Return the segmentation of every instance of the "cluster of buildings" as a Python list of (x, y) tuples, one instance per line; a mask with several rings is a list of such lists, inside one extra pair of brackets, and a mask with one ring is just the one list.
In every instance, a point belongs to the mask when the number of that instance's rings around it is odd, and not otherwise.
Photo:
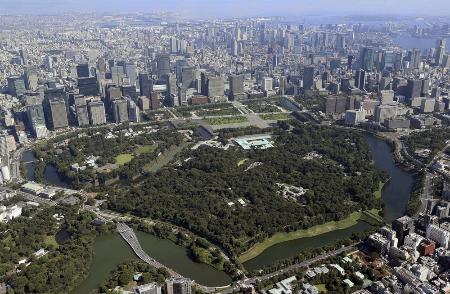
[(0, 222), (7, 222), (11, 220), (20, 216), (21, 216), (22, 212), (22, 207), (19, 205), (12, 205), (8, 207), (1, 205), (0, 206)]
[[(5, 134), (0, 136), (0, 148), (3, 166), (12, 169), (7, 156), (14, 150), (17, 143), (26, 144), (31, 137), (39, 139), (48, 137), (53, 132), (73, 127), (89, 127), (108, 123), (141, 122), (143, 112), (165, 108), (262, 98), (276, 95), (295, 97), (298, 102), (309, 97), (320, 97), (320, 115), (344, 120), (349, 125), (370, 124), (389, 129), (420, 128), (435, 126), (445, 119), (449, 107), (448, 84), (450, 61), (444, 36), (448, 35), (448, 27), (437, 27), (436, 46), (427, 50), (403, 48), (392, 41), (391, 34), (408, 31), (417, 37), (422, 34), (399, 23), (377, 26), (346, 24), (320, 26), (285, 23), (269, 18), (191, 22), (187, 20), (162, 21), (158, 18), (141, 27), (132, 24), (141, 17), (131, 15), (110, 17), (91, 15), (54, 16), (50, 23), (39, 17), (30, 17), (25, 24), (15, 16), (5, 17), (0, 28), (0, 111)], [(8, 181), (7, 173), (1, 179)]]
[[(172, 278), (167, 280), (164, 287), (157, 283), (151, 283), (138, 286), (134, 288), (133, 292), (128, 292), (131, 294), (161, 294), (163, 290), (165, 294), (192, 294), (192, 281), (188, 279), (182, 278)], [(122, 291), (122, 293), (128, 293), (123, 291)]]
[(377, 292), (370, 293), (448, 293), (450, 289), (450, 242), (450, 225), (447, 221), (448, 215), (448, 203), (444, 201), (437, 204), (433, 207), (430, 214), (421, 214), (415, 219), (405, 216), (394, 221), (391, 227), (384, 227), (378, 232), (368, 237), (367, 244), (371, 250), (377, 251), (390, 269), (390, 274), (386, 275), (379, 281), (373, 284), (370, 289)]

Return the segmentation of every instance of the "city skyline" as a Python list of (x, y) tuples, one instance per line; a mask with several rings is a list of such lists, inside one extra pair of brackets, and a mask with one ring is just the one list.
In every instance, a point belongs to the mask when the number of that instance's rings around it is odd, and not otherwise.
[(291, 17), (305, 15), (341, 16), (355, 14), (374, 15), (378, 14), (389, 15), (413, 15), (417, 16), (444, 15), (449, 13), (450, 9), (443, 0), (432, 0), (424, 2), (417, 0), (401, 0), (393, 2), (389, 0), (365, 0), (361, 1), (351, 0), (343, 0), (338, 2), (331, 0), (320, 0), (316, 1), (308, 0), (295, 1), (291, 0), (281, 0), (276, 2), (269, 0), (247, 0), (244, 4), (236, 0), (212, 1), (200, 0), (188, 0), (184, 1), (174, 0), (162, 2), (157, 2), (145, 0), (135, 0), (126, 2), (115, 0), (110, 1), (100, 0), (94, 2), (86, 0), (64, 0), (60, 1), (54, 0), (3, 0), (0, 4), (1, 14), (48, 14), (72, 12), (123, 13), (140, 12), (155, 12), (164, 11), (176, 13), (186, 17), (199, 18), (230, 17), (239, 17), (260, 15), (265, 16), (287, 16)]

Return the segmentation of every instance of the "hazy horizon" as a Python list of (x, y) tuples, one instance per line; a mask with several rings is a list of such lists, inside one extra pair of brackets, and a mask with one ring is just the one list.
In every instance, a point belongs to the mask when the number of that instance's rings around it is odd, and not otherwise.
[(173, 12), (189, 17), (199, 17), (203, 18), (216, 17), (239, 17), (260, 15), (265, 16), (289, 16), (318, 14), (339, 16), (355, 14), (428, 16), (447, 16), (450, 12), (450, 7), (447, 1), (443, 0), (389, 0), (282, 0), (275, 1), (271, 0), (170, 0), (163, 1), (143, 0), (131, 0), (127, 1), (119, 0), (0, 0), (0, 14), (48, 14), (74, 12), (121, 13), (144, 12), (148, 13), (162, 11)]

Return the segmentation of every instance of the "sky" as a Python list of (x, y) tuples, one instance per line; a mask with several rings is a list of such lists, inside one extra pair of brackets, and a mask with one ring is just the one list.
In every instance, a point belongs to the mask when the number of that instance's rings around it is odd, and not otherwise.
[(450, 14), (449, 0), (0, 0), (0, 14), (38, 14), (68, 12), (128, 13), (133, 12), (148, 12), (167, 11), (180, 13), (185, 16), (202, 18), (219, 17), (272, 16), (321, 15), (380, 14), (394, 14), (419, 16), (424, 15), (446, 15)]

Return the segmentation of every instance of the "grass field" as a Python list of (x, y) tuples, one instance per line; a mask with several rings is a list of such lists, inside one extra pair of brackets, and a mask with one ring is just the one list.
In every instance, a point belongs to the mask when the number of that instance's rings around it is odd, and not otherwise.
[(129, 162), (134, 158), (134, 154), (130, 153), (127, 153), (123, 154), (119, 154), (115, 159), (115, 163), (119, 165), (123, 165)]
[(287, 113), (274, 113), (272, 114), (268, 114), (260, 115), (261, 119), (266, 120), (285, 120), (290, 119), (290, 115)]
[[(312, 237), (332, 231), (349, 228), (357, 223), (363, 217), (369, 223), (373, 223), (384, 222), (383, 218), (378, 215), (379, 209), (372, 209), (372, 210), (361, 212), (354, 212), (348, 217), (340, 221), (334, 222), (336, 221), (329, 222), (309, 228), (309, 229), (286, 233), (284, 232), (277, 233), (262, 242), (255, 244), (248, 250), (239, 256), (238, 260), (243, 263), (257, 256), (270, 247), (279, 243), (307, 237)], [(388, 182), (380, 182), (378, 190), (374, 192), (376, 199), (381, 198), (381, 192), (384, 186)]]
[(161, 168), (166, 165), (179, 153), (189, 144), (187, 143), (183, 143), (183, 144), (176, 146), (173, 147), (168, 150), (162, 154), (154, 160), (144, 166), (144, 170), (148, 172), (155, 172), (159, 170)]
[(381, 199), (382, 195), (382, 190), (384, 186), (388, 181), (384, 182), (380, 182), (379, 185), (379, 189), (376, 191), (374, 193), (376, 199)]
[(244, 158), (246, 159), (243, 159), (239, 161), (238, 161), (237, 165), (238, 167), (244, 164), (248, 159), (249, 158)]
[(150, 153), (154, 152), (157, 147), (156, 145), (144, 145), (139, 147), (135, 150), (135, 154), (139, 155), (142, 154)]
[(44, 242), (47, 246), (51, 246), (55, 248), (58, 248), (59, 246), (55, 238), (55, 236), (51, 235), (50, 236), (46, 236), (44, 240)]
[(354, 212), (344, 219), (340, 221), (333, 221), (325, 223), (321, 225), (314, 226), (308, 229), (304, 230), (299, 230), (294, 232), (284, 233), (277, 233), (262, 242), (256, 244), (244, 253), (239, 256), (238, 260), (243, 263), (257, 256), (263, 252), (263, 251), (272, 246), (280, 243), (297, 239), (308, 237), (313, 237), (322, 234), (330, 232), (336, 230), (345, 229), (357, 224), (362, 214), (361, 212)]
[(230, 124), (247, 122), (248, 121), (246, 117), (242, 116), (235, 116), (233, 117), (225, 117), (213, 118), (209, 118), (205, 119), (206, 122), (211, 125), (221, 125)]
[(316, 284), (318, 285), (313, 285), (318, 289), (319, 293), (323, 293), (321, 292), (327, 293), (327, 290), (325, 284)]

